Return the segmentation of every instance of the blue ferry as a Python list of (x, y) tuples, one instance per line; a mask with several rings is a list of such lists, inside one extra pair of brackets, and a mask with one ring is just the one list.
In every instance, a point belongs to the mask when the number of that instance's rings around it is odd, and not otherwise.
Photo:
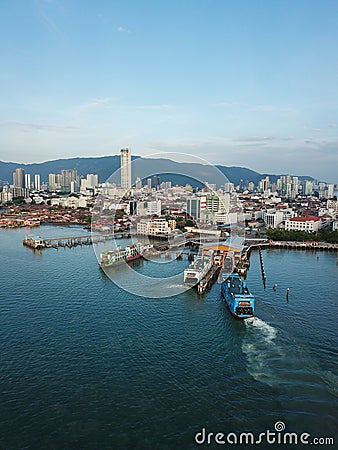
[(221, 289), (222, 295), (226, 302), (232, 315), (238, 318), (248, 318), (254, 316), (254, 297), (249, 291), (247, 287), (246, 283), (240, 275), (236, 273), (232, 273), (226, 280), (222, 282)]

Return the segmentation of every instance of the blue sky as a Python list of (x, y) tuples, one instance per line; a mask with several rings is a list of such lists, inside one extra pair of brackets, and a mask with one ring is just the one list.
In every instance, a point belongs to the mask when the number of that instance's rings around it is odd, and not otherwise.
[(207, 158), (211, 163), (245, 166), (261, 172), (304, 174), (338, 183), (338, 6), (337, 0), (140, 0), (136, 1), (42, 0), (2, 0), (0, 20), (1, 69), (0, 74), (1, 97), (0, 108), (0, 160), (20, 162), (36, 162), (63, 157), (116, 155), (121, 147), (130, 146), (134, 154), (145, 155), (161, 152), (184, 152)]

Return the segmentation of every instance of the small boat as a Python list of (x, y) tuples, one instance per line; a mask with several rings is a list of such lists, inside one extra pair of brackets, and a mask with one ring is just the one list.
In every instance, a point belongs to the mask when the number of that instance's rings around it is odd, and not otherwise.
[(237, 318), (248, 318), (254, 316), (254, 296), (250, 293), (245, 281), (243, 279), (238, 273), (232, 273), (226, 280), (222, 282), (221, 287), (222, 296), (227, 304), (232, 315)]

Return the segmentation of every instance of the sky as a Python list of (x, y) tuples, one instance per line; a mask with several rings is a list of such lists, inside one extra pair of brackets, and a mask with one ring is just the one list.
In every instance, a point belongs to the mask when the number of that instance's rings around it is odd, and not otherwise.
[(121, 147), (131, 147), (133, 154), (143, 156), (165, 152), (181, 152), (203, 157), (213, 164), (247, 167), (262, 173), (306, 175), (338, 184), (338, 1), (331, 0), (95, 0), (1, 0), (0, 31), (0, 160), (26, 163), (78, 156), (100, 156), (118, 154)]

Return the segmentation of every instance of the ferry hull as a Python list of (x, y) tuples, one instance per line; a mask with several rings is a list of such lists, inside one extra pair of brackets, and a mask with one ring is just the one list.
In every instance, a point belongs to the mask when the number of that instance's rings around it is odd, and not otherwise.
[(114, 262), (110, 262), (104, 263), (106, 262), (100, 262), (99, 265), (102, 269), (112, 267), (118, 266), (131, 261), (142, 258), (142, 254), (138, 254), (140, 255), (136, 255), (128, 257), (126, 260), (122, 260), (124, 259)]
[(249, 292), (243, 279), (237, 274), (233, 274), (228, 277), (228, 279), (222, 283), (221, 288), (222, 295), (228, 307), (231, 314), (235, 317), (241, 319), (249, 318), (254, 316), (254, 296)]

